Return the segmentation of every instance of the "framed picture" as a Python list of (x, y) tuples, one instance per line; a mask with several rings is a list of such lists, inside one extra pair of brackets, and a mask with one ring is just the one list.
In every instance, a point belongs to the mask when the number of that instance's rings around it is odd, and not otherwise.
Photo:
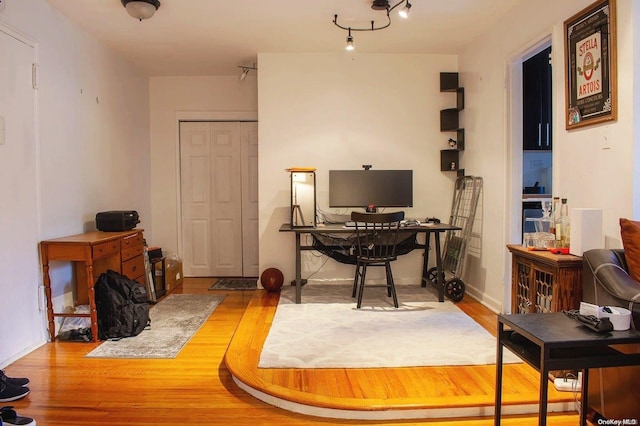
[(598, 0), (564, 22), (565, 52), (566, 130), (617, 119), (617, 82), (616, 59), (616, 0)]

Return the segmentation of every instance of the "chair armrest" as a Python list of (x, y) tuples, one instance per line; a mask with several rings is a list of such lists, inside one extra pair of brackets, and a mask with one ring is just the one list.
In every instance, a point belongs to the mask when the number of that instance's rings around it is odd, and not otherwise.
[(589, 291), (589, 286), (597, 286), (614, 297), (628, 302), (635, 301), (640, 301), (640, 283), (631, 277), (626, 269), (626, 263), (624, 260), (624, 253), (620, 250), (600, 249), (588, 250), (583, 254), (583, 258), (585, 273), (583, 285), (586, 295)]

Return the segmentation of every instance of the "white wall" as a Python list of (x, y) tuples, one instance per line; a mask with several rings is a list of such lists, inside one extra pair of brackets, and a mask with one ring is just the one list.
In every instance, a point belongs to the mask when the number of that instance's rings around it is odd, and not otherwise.
[[(414, 169), (414, 207), (405, 211), (408, 217), (426, 218), (433, 215), (447, 220), (450, 211), (455, 173), (440, 171), (440, 150), (448, 148), (447, 141), (453, 134), (439, 132), (439, 110), (455, 106), (455, 93), (439, 93), (439, 73), (457, 71), (457, 57), (451, 55), (282, 54), (259, 53), (259, 153), (260, 271), (272, 266), (283, 271), (286, 282), (294, 278), (294, 235), (277, 232), (279, 227), (289, 220), (290, 195), (288, 167), (308, 166), (317, 168), (317, 202), (320, 210), (332, 213), (346, 213), (346, 209), (335, 211), (328, 208), (328, 170), (333, 169), (361, 169), (362, 164), (372, 164), (374, 169)], [(352, 265), (343, 265), (312, 252), (304, 252), (302, 276), (311, 280), (333, 282), (352, 282), (354, 270)], [(421, 253), (415, 252), (401, 258), (394, 265), (394, 277), (397, 282), (418, 284), (421, 271)]]
[[(29, 242), (35, 251), (40, 240), (81, 233), (94, 227), (95, 214), (101, 210), (134, 209), (140, 213), (143, 227), (150, 225), (149, 95), (147, 78), (126, 62), (69, 22), (44, 0), (9, 1), (0, 17), (1, 21), (36, 42), (38, 51), (39, 81), (36, 126), (36, 149), (39, 153), (38, 182), (29, 190), (38, 194), (39, 210), (35, 220), (28, 215), (13, 217), (14, 235), (3, 235), (0, 245), (2, 252), (12, 251), (12, 241), (26, 238), (21, 229), (37, 229), (37, 237)], [(8, 317), (10, 313), (0, 311), (0, 322), (13, 324), (12, 335), (0, 334), (0, 367), (46, 341), (46, 315), (35, 302), (24, 306), (28, 313), (25, 322)], [(33, 258), (16, 260), (13, 271), (0, 271), (0, 294), (5, 302), (18, 304), (27, 296), (32, 299), (39, 293), (33, 289), (41, 285), (41, 265)], [(52, 265), (53, 293), (58, 309), (71, 303), (68, 284), (71, 280), (70, 266), (60, 263)], [(24, 172), (22, 165), (15, 161), (10, 172), (16, 177)], [(18, 270), (28, 279), (22, 283), (8, 280)], [(14, 338), (22, 334), (30, 336), (28, 340)], [(38, 277), (37, 282), (30, 280), (31, 275)]]
[(159, 246), (164, 250), (181, 254), (180, 239), (179, 180), (179, 120), (257, 120), (257, 84), (254, 72), (241, 82), (238, 77), (223, 76), (199, 77), (151, 77), (150, 85), (151, 176), (151, 196), (153, 233), (147, 237), (152, 245)]
[[(515, 109), (510, 103), (509, 63), (523, 56), (528, 49), (549, 36), (553, 47), (553, 194), (569, 199), (570, 207), (590, 207), (603, 209), (604, 230), (608, 246), (620, 248), (618, 217), (637, 217), (638, 193), (633, 184), (640, 163), (634, 160), (634, 151), (637, 158), (638, 133), (634, 131), (634, 121), (637, 122), (638, 78), (634, 73), (637, 54), (634, 50), (633, 37), (638, 31), (638, 5), (632, 7), (632, 0), (618, 0), (618, 121), (566, 132), (564, 113), (564, 50), (563, 21), (593, 2), (589, 0), (554, 1), (542, 0), (537, 2), (523, 2), (508, 14), (488, 33), (479, 38), (460, 55), (461, 83), (465, 86), (467, 103), (462, 117), (470, 142), (465, 158), (467, 168), (485, 178), (484, 211), (485, 218), (483, 234), (482, 261), (471, 273), (475, 276), (485, 276), (483, 293), (479, 296), (488, 304), (499, 309), (505, 291), (510, 285), (510, 259), (504, 244), (519, 242), (519, 228), (513, 225), (517, 219), (521, 182), (514, 177), (521, 176), (513, 150), (522, 143), (520, 139), (511, 137), (510, 116)], [(603, 139), (606, 134), (611, 140), (611, 149), (603, 149)], [(503, 310), (509, 306), (509, 300), (504, 300)]]

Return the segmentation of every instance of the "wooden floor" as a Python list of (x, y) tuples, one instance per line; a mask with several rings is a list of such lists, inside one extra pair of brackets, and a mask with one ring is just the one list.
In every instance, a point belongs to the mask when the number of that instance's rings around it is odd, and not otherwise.
[[(493, 399), (494, 367), (484, 367), (353, 370), (265, 370), (256, 368), (262, 340), (266, 337), (275, 301), (274, 295), (259, 291), (207, 291), (214, 279), (187, 279), (175, 293), (211, 293), (226, 294), (226, 298), (175, 359), (155, 360), (127, 360), (84, 358), (98, 344), (62, 342), (46, 344), (5, 368), (7, 376), (29, 376), (31, 392), (25, 399), (1, 405), (13, 405), (19, 414), (33, 417), (39, 426), (86, 425), (258, 425), (361, 424), (393, 425), (408, 424), (489, 426), (493, 424), (493, 417), (394, 421), (328, 419), (293, 413), (259, 401), (238, 387), (225, 363), (225, 353), (229, 350), (226, 361), (236, 375), (267, 392), (278, 394), (303, 404), (312, 401), (320, 406), (333, 407), (347, 404), (352, 409), (354, 399), (366, 410), (385, 412), (389, 405), (420, 407), (439, 407), (445, 410), (463, 400), (477, 400), (490, 407)], [(505, 405), (529, 400), (537, 404), (537, 374), (527, 366), (505, 368)], [(495, 333), (495, 315), (466, 297), (460, 306), (490, 331)], [(578, 425), (577, 413), (550, 414), (548, 425)], [(506, 417), (501, 424), (513, 426), (538, 424), (536, 414)], [(569, 393), (560, 395), (566, 399)]]

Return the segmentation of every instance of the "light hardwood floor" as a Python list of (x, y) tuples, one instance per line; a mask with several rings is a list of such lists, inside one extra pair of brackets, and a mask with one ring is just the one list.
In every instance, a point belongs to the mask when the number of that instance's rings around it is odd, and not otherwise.
[[(83, 357), (98, 344), (61, 342), (46, 344), (4, 369), (8, 376), (29, 376), (31, 392), (25, 399), (1, 405), (13, 405), (19, 414), (35, 418), (39, 426), (86, 425), (257, 425), (355, 424), (402, 425), (410, 424), (487, 426), (493, 424), (493, 417), (422, 421), (364, 421), (328, 419), (292, 413), (261, 402), (243, 391), (234, 382), (224, 360), (225, 354), (231, 342), (236, 349), (241, 342), (247, 342), (245, 368), (255, 375), (251, 366), (257, 355), (250, 341), (264, 339), (268, 326), (254, 322), (254, 328), (247, 327), (248, 323), (263, 315), (271, 297), (259, 291), (215, 291), (227, 297), (174, 360), (141, 360), (93, 359)], [(398, 370), (369, 372), (369, 382), (374, 389), (386, 383), (399, 384), (398, 389), (420, 395), (420, 404), (427, 404), (435, 392), (453, 402), (463, 394), (473, 394), (481, 386), (491, 386), (492, 374), (484, 371), (482, 380), (478, 380), (478, 373), (467, 368), (419, 370), (418, 375), (426, 374), (423, 381), (406, 381)], [(355, 390), (346, 375), (322, 376), (310, 371), (301, 371), (307, 385), (351, 394)], [(505, 387), (512, 394), (527, 395), (538, 391), (530, 388), (537, 374), (523, 365), (523, 373), (505, 381)], [(460, 306), (490, 331), (495, 332), (495, 315), (467, 297)], [(183, 285), (175, 289), (175, 293), (211, 293), (208, 288), (214, 279), (186, 279)], [(548, 424), (556, 426), (578, 425), (578, 417), (574, 412), (550, 415)], [(276, 374), (272, 372), (262, 372), (278, 383), (296, 389), (295, 376), (285, 370)], [(537, 424), (537, 415), (509, 416), (501, 423), (508, 426)]]

